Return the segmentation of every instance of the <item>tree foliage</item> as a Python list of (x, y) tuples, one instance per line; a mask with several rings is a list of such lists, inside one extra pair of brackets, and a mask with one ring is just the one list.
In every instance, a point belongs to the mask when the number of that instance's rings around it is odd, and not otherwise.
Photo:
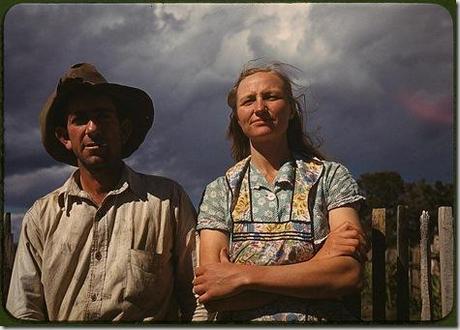
[[(437, 215), (439, 206), (453, 206), (454, 200), (454, 186), (450, 183), (443, 183), (439, 181), (433, 183), (429, 183), (424, 180), (413, 182), (405, 182), (399, 174), (395, 172), (377, 172), (375, 173), (367, 173), (360, 176), (358, 180), (358, 184), (365, 194), (367, 198), (363, 216), (366, 221), (370, 221), (371, 212), (373, 208), (386, 208), (389, 220), (395, 216), (397, 205), (405, 205), (408, 207), (407, 212), (407, 218), (409, 222), (409, 230), (412, 243), (418, 242), (419, 238), (419, 218), (423, 210), (427, 210), (430, 215), (431, 230), (435, 230), (437, 226)], [(394, 241), (393, 233), (395, 233), (395, 221), (387, 221), (387, 232), (390, 236), (390, 241)]]
[(369, 173), (361, 175), (358, 181), (359, 185), (366, 195), (367, 201), (367, 206), (370, 208), (393, 208), (402, 202), (401, 198), (404, 191), (404, 181), (398, 173), (394, 172), (378, 172), (374, 173)]

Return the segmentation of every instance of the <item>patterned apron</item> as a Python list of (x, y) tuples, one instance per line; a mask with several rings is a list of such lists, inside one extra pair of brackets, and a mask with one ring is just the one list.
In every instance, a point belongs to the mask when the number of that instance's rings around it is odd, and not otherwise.
[[(311, 159), (307, 161), (296, 159), (294, 189), (289, 220), (284, 222), (253, 222), (252, 203), (250, 184), (250, 156), (229, 169), (226, 174), (226, 179), (232, 195), (230, 208), (233, 227), (230, 242), (230, 257), (232, 262), (253, 265), (280, 265), (297, 263), (309, 260), (315, 252), (314, 226), (308, 206), (309, 196), (310, 191), (321, 175), (324, 166), (319, 160)], [(340, 306), (333, 302), (324, 300), (310, 300), (292, 297), (282, 297), (276, 301), (260, 308), (234, 312), (222, 312), (218, 314), (217, 320), (228, 321), (246, 321), (250, 320), (265, 321), (317, 321), (331, 318), (329, 310), (331, 307), (336, 314)], [(327, 226), (326, 219), (321, 226)]]

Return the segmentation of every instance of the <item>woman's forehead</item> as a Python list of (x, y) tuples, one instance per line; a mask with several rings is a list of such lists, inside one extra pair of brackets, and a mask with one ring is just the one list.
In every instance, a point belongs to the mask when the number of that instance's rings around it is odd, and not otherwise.
[(262, 71), (261, 72), (257, 72), (250, 75), (241, 80), (237, 90), (237, 94), (242, 94), (250, 92), (254, 92), (261, 89), (270, 88), (275, 88), (284, 89), (284, 85), (285, 83), (281, 77), (277, 73), (269, 71), (270, 72)]

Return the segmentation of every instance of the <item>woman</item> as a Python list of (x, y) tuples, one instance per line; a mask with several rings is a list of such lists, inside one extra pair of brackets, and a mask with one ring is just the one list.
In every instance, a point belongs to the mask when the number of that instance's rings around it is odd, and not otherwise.
[(320, 152), (315, 149), (303, 131), (300, 103), (294, 97), (291, 82), (280, 62), (244, 69), (228, 96), (228, 103), (232, 110), (228, 133), (232, 143), (232, 154), (237, 163), (222, 176), (207, 186), (200, 208), (197, 227), (200, 232), (200, 266), (197, 270), (194, 289), (209, 311), (218, 311), (217, 320), (307, 321), (312, 320), (342, 320), (352, 318), (338, 299), (360, 288), (362, 260), (367, 248), (359, 221), (357, 209), (364, 198), (359, 193), (357, 184), (343, 165), (324, 160)]

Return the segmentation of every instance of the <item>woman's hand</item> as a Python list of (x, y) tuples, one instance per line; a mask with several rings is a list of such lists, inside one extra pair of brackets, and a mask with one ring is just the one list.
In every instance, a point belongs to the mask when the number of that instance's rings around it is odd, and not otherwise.
[(199, 301), (202, 303), (207, 303), (208, 301), (220, 299), (235, 295), (241, 292), (246, 282), (245, 276), (245, 272), (248, 266), (236, 264), (230, 262), (227, 253), (227, 249), (223, 248), (220, 252), (220, 262), (208, 264), (201, 266), (196, 269), (196, 277), (193, 283), (194, 285), (194, 292), (199, 295)]
[(362, 230), (353, 225), (350, 222), (346, 221), (337, 227), (329, 233), (323, 245), (317, 253), (314, 258), (329, 258), (341, 256), (353, 256), (361, 262), (367, 261), (367, 254), (369, 247), (366, 237)]

